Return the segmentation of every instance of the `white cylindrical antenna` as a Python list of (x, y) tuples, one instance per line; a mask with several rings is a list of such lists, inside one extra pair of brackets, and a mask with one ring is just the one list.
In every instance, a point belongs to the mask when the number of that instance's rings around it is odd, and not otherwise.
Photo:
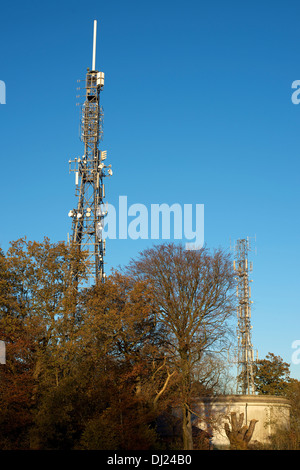
[(97, 26), (97, 20), (94, 20), (94, 26), (93, 43), (93, 55), (92, 66), (92, 70), (95, 71), (96, 69), (96, 64), (95, 66), (96, 60), (96, 44)]

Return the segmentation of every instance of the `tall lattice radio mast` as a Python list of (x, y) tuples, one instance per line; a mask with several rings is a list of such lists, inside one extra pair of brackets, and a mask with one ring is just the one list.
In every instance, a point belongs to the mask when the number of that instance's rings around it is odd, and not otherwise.
[[(106, 240), (101, 236), (104, 224), (104, 218), (107, 213), (107, 207), (104, 203), (105, 194), (104, 177), (112, 175), (111, 165), (104, 164), (108, 152), (100, 150), (99, 145), (103, 135), (103, 109), (100, 103), (100, 93), (104, 86), (104, 73), (96, 70), (96, 45), (97, 23), (95, 19), (94, 24), (92, 70), (87, 69), (84, 88), (85, 92), (85, 100), (81, 108), (81, 139), (84, 144), (84, 154), (80, 157), (69, 160), (69, 170), (75, 172), (75, 194), (78, 198), (77, 208), (70, 211), (69, 215), (72, 219), (72, 232), (70, 243), (81, 251), (85, 251), (86, 255), (84, 262), (86, 266), (89, 283), (103, 282), (105, 278), (104, 267), (104, 260)], [(72, 274), (76, 277), (76, 273)]]
[(235, 246), (235, 252), (234, 269), (236, 274), (237, 284), (237, 289), (238, 305), (237, 310), (238, 324), (237, 329), (238, 341), (237, 364), (237, 392), (246, 395), (255, 393), (253, 369), (254, 359), (253, 346), (251, 340), (251, 307), (252, 301), (250, 300), (251, 296), (251, 289), (250, 285), (249, 274), (252, 270), (252, 262), (248, 262), (248, 253), (251, 248), (248, 236), (247, 239), (238, 239)]

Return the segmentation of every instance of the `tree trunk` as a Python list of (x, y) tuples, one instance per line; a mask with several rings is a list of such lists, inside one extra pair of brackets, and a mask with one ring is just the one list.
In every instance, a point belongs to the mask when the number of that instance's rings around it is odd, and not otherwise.
[(230, 442), (230, 448), (233, 450), (248, 450), (248, 445), (252, 437), (255, 427), (255, 426), (258, 421), (256, 419), (252, 419), (249, 426), (245, 425), (243, 426), (244, 415), (245, 414), (241, 413), (238, 418), (236, 412), (232, 412), (230, 420), (231, 422), (231, 431), (228, 423), (225, 423), (225, 431), (228, 438)]
[(184, 404), (182, 409), (183, 413), (182, 429), (183, 433), (183, 449), (186, 450), (193, 450), (193, 444), (192, 429), (191, 412), (188, 405)]
[(181, 346), (180, 351), (181, 367), (180, 365), (182, 376), (182, 407), (183, 417), (182, 421), (183, 441), (183, 450), (193, 450), (193, 444), (192, 427), (190, 403), (191, 385), (191, 376), (189, 358), (189, 347), (185, 344)]

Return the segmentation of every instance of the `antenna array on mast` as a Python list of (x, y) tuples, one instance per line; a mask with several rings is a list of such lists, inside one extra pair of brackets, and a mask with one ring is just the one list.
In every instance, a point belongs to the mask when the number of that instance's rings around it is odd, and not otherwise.
[(245, 239), (240, 239), (236, 241), (235, 248), (234, 269), (236, 274), (238, 303), (237, 312), (238, 322), (237, 331), (238, 337), (237, 372), (237, 392), (246, 395), (255, 393), (254, 377), (253, 372), (254, 357), (253, 352), (253, 346), (251, 340), (251, 307), (252, 301), (250, 300), (251, 296), (251, 290), (249, 278), (249, 274), (252, 270), (252, 263), (248, 259), (248, 252), (251, 250), (249, 236)]

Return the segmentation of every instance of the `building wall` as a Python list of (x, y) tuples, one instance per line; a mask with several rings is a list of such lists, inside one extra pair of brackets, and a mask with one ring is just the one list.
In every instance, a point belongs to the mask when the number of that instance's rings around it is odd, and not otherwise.
[(198, 416), (195, 424), (200, 428), (212, 435), (212, 444), (217, 448), (225, 448), (229, 446), (229, 442), (224, 429), (225, 422), (229, 422), (228, 418), (231, 412), (244, 413), (244, 424), (249, 425), (252, 418), (258, 420), (252, 437), (251, 442), (257, 441), (263, 444), (269, 443), (269, 437), (275, 432), (277, 427), (283, 427), (288, 428), (290, 421), (290, 405), (288, 400), (282, 397), (258, 395), (230, 395), (222, 397), (200, 397), (196, 402), (193, 408)]

